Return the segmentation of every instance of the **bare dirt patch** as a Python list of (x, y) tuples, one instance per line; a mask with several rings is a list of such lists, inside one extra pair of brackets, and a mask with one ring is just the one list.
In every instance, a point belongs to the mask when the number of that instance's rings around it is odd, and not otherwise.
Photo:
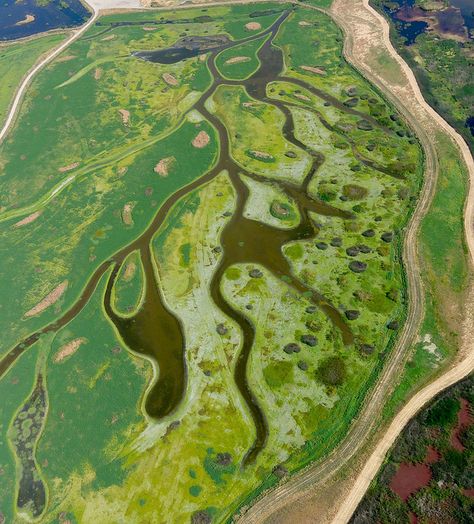
[(33, 15), (29, 14), (28, 13), (24, 19), (19, 21), (16, 24), (15, 22), (15, 26), (20, 26), (25, 25), (34, 21), (35, 19), (35, 17)]
[(295, 93), (294, 96), (299, 99), (305, 101), (310, 102), (311, 100), (310, 98), (304, 95), (299, 93)]
[(197, 136), (193, 139), (192, 144), (194, 147), (198, 148), (202, 148), (208, 145), (210, 141), (210, 138), (208, 134), (204, 131), (200, 131)]
[(304, 27), (308, 27), (312, 25), (312, 24), (306, 21), (300, 21), (299, 24), (299, 26)]
[(163, 80), (169, 85), (172, 86), (176, 86), (178, 85), (178, 81), (172, 74), (168, 73), (164, 73), (162, 76)]
[(26, 312), (24, 316), (25, 318), (29, 318), (40, 314), (49, 307), (55, 303), (59, 300), (66, 290), (68, 285), (68, 281), (66, 280), (61, 283), (35, 306)]
[(116, 35), (114, 34), (107, 36), (101, 39), (101, 41), (109, 41), (116, 38)]
[(65, 166), (61, 167), (57, 170), (62, 173), (70, 171), (78, 167), (80, 163), (79, 162), (75, 162)]
[(128, 282), (132, 279), (136, 272), (137, 267), (135, 263), (136, 262), (130, 261), (127, 265), (123, 274), (123, 279), (127, 282)]
[(128, 203), (124, 205), (122, 212), (122, 220), (125, 225), (133, 225), (133, 220), (132, 213), (134, 205), (133, 203)]
[(261, 159), (268, 160), (273, 158), (271, 154), (264, 152), (256, 150), (251, 150), (250, 152), (252, 156), (256, 157)]
[(308, 66), (304, 65), (300, 67), (302, 68), (300, 69), (321, 75), (326, 75), (326, 73), (323, 68)]
[(130, 117), (130, 113), (129, 111), (124, 109), (120, 109), (119, 112), (121, 116), (122, 120), (122, 122), (124, 125), (128, 125), (129, 123)]
[(150, 31), (154, 31), (158, 29), (158, 27), (150, 26), (143, 26), (143, 30), (148, 32)]
[(172, 157), (167, 157), (162, 159), (158, 162), (154, 168), (154, 172), (161, 176), (162, 177), (167, 177), (169, 173), (169, 170), (174, 162), (176, 161), (175, 157), (171, 156)]
[(61, 57), (60, 57), (56, 59), (56, 63), (60, 63), (69, 61), (77, 57), (75, 56), (77, 55), (66, 55)]
[(99, 80), (102, 77), (103, 71), (101, 68), (96, 68), (94, 72), (94, 78), (95, 80)]
[(29, 224), (36, 220), (41, 214), (42, 213), (38, 211), (33, 213), (21, 220), (15, 223), (13, 227), (16, 228)]
[(56, 354), (54, 355), (53, 360), (56, 364), (62, 361), (66, 358), (74, 354), (79, 348), (83, 344), (87, 342), (87, 339), (83, 337), (79, 337), (67, 343), (60, 347)]
[(230, 65), (240, 63), (247, 62), (251, 60), (251, 58), (247, 56), (238, 56), (230, 58), (226, 62), (225, 60), (225, 65)]
[(250, 31), (260, 30), (261, 28), (261, 24), (257, 22), (250, 22), (245, 25), (246, 30), (252, 30)]

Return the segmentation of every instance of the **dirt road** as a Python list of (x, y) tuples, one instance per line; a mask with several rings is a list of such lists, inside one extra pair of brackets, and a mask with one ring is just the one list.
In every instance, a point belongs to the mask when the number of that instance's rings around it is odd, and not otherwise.
[[(365, 405), (358, 419), (354, 421), (344, 441), (325, 459), (314, 464), (261, 498), (238, 522), (251, 523), (273, 522), (280, 511), (296, 502), (309, 497), (344, 465), (360, 451), (376, 421), (386, 400), (404, 365), (410, 348), (418, 331), (423, 312), (423, 290), (417, 255), (417, 235), (420, 222), (429, 207), (436, 188), (438, 165), (433, 133), (442, 128), (456, 143), (469, 169), (470, 179), (474, 181), (474, 163), (468, 147), (462, 139), (424, 100), (412, 71), (396, 52), (390, 42), (388, 25), (384, 18), (370, 8), (367, 0), (334, 0), (330, 14), (345, 32), (345, 57), (366, 77), (380, 88), (405, 116), (415, 130), (425, 150), (426, 160), (424, 185), (417, 208), (405, 233), (404, 246), (404, 262), (407, 273), (410, 301), (407, 322), (375, 387), (366, 400)], [(386, 453), (404, 426), (422, 406), (444, 388), (461, 379), (474, 369), (474, 351), (469, 340), (463, 349), (465, 358), (441, 377), (414, 396), (397, 416), (366, 462), (365, 466), (353, 484), (349, 494), (340, 501), (335, 501), (334, 512), (338, 511), (332, 522), (337, 523), (347, 522), (363, 496), (371, 480), (377, 472)], [(471, 258), (474, 258), (474, 241), (471, 228), (474, 198), (471, 186), (465, 213), (465, 226)], [(384, 76), (377, 65), (384, 60), (384, 53), (388, 53), (393, 61), (392, 74)], [(300, 522), (317, 522), (310, 508), (306, 515), (291, 515), (291, 519)], [(285, 514), (284, 522), (289, 521), (288, 513)]]

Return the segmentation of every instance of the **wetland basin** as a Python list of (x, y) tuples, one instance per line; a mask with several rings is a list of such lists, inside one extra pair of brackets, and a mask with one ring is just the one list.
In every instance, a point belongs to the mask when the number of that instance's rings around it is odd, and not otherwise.
[(44, 5), (38, 5), (36, 0), (22, 0), (20, 3), (15, 0), (6, 0), (0, 6), (0, 41), (13, 40), (30, 36), (48, 31), (54, 29), (79, 26), (83, 24), (91, 15), (88, 9), (78, 0), (67, 0), (67, 2), (60, 0), (50, 0)]

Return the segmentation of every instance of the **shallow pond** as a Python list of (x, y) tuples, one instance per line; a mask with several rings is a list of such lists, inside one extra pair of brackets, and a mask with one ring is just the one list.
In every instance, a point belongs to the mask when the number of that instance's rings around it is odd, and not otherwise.
[(22, 0), (20, 3), (15, 0), (4, 0), (0, 5), (0, 40), (11, 40), (26, 37), (53, 29), (67, 27), (71, 27), (80, 25), (91, 15), (86, 8), (79, 0), (46, 0), (45, 5), (38, 5), (37, 0)]

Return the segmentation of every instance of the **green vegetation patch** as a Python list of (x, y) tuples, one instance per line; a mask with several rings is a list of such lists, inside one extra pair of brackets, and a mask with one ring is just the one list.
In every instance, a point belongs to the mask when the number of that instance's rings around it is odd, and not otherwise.
[(242, 80), (247, 78), (257, 70), (260, 64), (257, 54), (260, 48), (268, 38), (268, 36), (253, 40), (239, 46), (235, 46), (220, 53), (216, 59), (216, 65), (221, 74), (226, 78), (232, 80)]

